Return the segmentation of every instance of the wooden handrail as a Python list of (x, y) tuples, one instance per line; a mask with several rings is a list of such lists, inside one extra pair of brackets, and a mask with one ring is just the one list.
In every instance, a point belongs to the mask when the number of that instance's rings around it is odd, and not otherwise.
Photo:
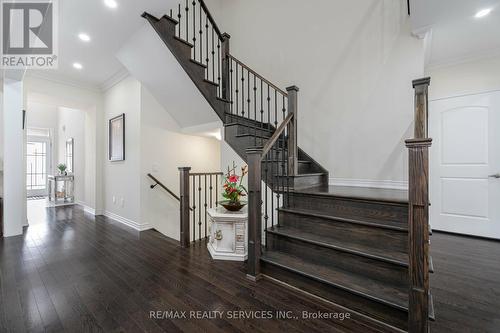
[(237, 63), (242, 67), (244, 68), (253, 75), (254, 75), (258, 78), (277, 91), (281, 94), (286, 97), (288, 97), (288, 93), (284, 91), (263, 77), (239, 60), (230, 54), (228, 54), (228, 58), (233, 60)]
[(286, 128), (286, 127), (292, 120), (295, 114), (291, 113), (290, 112), (284, 120), (276, 130), (271, 137), (267, 142), (262, 151), (262, 156), (266, 156), (266, 155), (271, 149), (278, 139), (281, 134), (283, 133)]
[[(156, 183), (152, 185), (150, 185), (151, 190), (152, 189), (158, 185), (166, 191), (177, 200), (180, 202), (181, 200), (179, 196), (178, 196), (169, 189), (162, 183), (151, 174), (149, 173), (146, 175)], [(192, 210), (192, 208), (189, 209)]]
[(213, 28), (217, 34), (219, 39), (222, 41), (224, 40), (222, 34), (208, 8), (203, 0), (199, 0), (199, 2), (201, 6), (205, 12)]
[(195, 176), (212, 175), (222, 175), (225, 173), (221, 172), (208, 172), (204, 173), (189, 173), (190, 176)]

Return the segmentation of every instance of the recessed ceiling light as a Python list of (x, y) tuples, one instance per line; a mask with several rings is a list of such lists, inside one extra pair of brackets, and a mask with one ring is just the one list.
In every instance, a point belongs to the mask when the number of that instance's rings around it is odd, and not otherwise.
[(481, 18), (486, 16), (491, 13), (492, 9), (490, 8), (486, 9), (483, 9), (479, 11), (475, 14), (475, 18)]
[(81, 64), (77, 62), (75, 62), (74, 64), (73, 62), (73, 67), (76, 69), (80, 70), (84, 68), (83, 67), (82, 64)]
[(87, 42), (91, 41), (90, 40), (90, 36), (84, 33), (80, 33), (78, 36), (80, 40)]
[(118, 3), (114, 0), (104, 0), (105, 5), (110, 8), (116, 8), (118, 5)]

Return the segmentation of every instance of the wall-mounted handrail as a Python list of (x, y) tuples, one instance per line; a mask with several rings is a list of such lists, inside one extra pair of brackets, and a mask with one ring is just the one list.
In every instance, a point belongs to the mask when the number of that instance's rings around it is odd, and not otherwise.
[(162, 188), (166, 191), (178, 201), (180, 202), (181, 200), (179, 196), (178, 196), (173, 192), (169, 189), (162, 183), (156, 178), (151, 174), (149, 173), (146, 175), (156, 183), (149, 186), (152, 189), (159, 185)]

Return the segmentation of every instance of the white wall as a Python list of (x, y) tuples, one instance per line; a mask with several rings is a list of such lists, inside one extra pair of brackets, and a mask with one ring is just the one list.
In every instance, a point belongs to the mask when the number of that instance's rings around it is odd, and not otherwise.
[[(179, 194), (179, 177), (178, 166), (191, 166), (193, 172), (212, 171), (220, 171), (220, 142), (214, 139), (182, 134), (182, 129), (172, 117), (144, 86), (132, 77), (128, 77), (107, 91), (104, 97), (105, 117), (106, 122), (112, 117), (122, 113), (126, 114), (126, 159), (122, 162), (110, 162), (106, 159), (104, 166), (104, 208), (107, 215), (140, 230), (153, 228), (174, 239), (179, 239), (179, 202), (159, 187), (150, 189), (151, 182), (146, 174), (151, 173), (175, 193)], [(112, 203), (114, 195), (116, 202)], [(102, 143), (107, 146), (107, 141)]]
[(142, 222), (148, 224), (169, 237), (179, 240), (179, 202), (159, 187), (150, 189), (152, 182), (145, 176), (150, 172), (174, 193), (179, 194), (179, 174), (178, 167), (191, 166), (193, 172), (203, 172), (220, 171), (220, 141), (210, 138), (181, 134), (181, 129), (172, 117), (158, 102), (146, 88), (142, 86), (141, 140), (141, 200)]
[[(130, 76), (114, 86), (105, 93), (104, 98), (104, 120), (105, 124), (104, 128), (105, 138), (100, 144), (104, 146), (103, 153), (105, 154), (103, 168), (104, 192), (104, 208), (105, 212), (117, 215), (136, 223), (140, 223), (140, 130), (141, 84)], [(125, 114), (125, 160), (113, 162), (109, 161), (108, 155), (108, 120), (123, 113)]]
[(219, 27), (231, 34), (231, 53), (280, 87), (296, 84), (299, 88), (299, 145), (329, 170), (332, 176), (336, 178), (402, 181), (407, 178), (405, 139), (411, 136), (410, 128), (413, 116), (413, 93), (411, 85), (412, 80), (423, 76), (424, 56), (423, 41), (412, 37), (406, 12), (406, 3), (399, 0), (370, 1), (362, 0), (344, 1), (316, 0), (313, 5), (300, 0), (280, 1), (276, 0), (228, 1), (214, 10)]
[(500, 90), (500, 57), (483, 58), (461, 63), (437, 67), (431, 67), (426, 69), (426, 75), (431, 76), (431, 84), (429, 90), (429, 95), (431, 100), (447, 97), (472, 94), (496, 90)]

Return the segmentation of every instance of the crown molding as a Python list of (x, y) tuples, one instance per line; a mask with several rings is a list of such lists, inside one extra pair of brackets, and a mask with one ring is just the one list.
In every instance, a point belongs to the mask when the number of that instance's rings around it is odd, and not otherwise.
[(426, 66), (425, 71), (429, 71), (453, 66), (461, 64), (483, 60), (493, 58), (500, 57), (500, 48), (495, 49), (485, 50), (480, 52), (476, 52), (473, 54), (468, 54), (449, 58), (438, 62), (430, 63)]
[(40, 72), (32, 72), (28, 71), (26, 77), (31, 77), (32, 78), (44, 80), (59, 84), (65, 85), (77, 88), (91, 91), (95, 93), (102, 93), (98, 86), (84, 83), (77, 81), (48, 74), (43, 74)]
[(104, 92), (110, 89), (117, 84), (125, 79), (130, 76), (130, 74), (124, 67), (117, 72), (111, 76), (102, 84), (100, 88), (102, 92)]

